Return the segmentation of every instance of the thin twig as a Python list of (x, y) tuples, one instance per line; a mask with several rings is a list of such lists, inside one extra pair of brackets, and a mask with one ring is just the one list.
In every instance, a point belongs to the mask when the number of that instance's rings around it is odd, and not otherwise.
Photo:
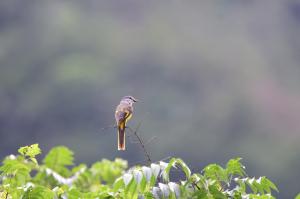
[(139, 145), (140, 145), (143, 150), (145, 156), (149, 165), (153, 162), (152, 161), (149, 154), (146, 149), (145, 146), (145, 145), (142, 139), (138, 134), (139, 133), (137, 133), (141, 125), (142, 121), (137, 125), (137, 126), (135, 130), (134, 130), (129, 127), (127, 127), (136, 137), (138, 140)]
[(201, 189), (197, 184), (196, 182), (192, 182), (193, 187), (194, 185), (199, 191)]
[[(125, 136), (128, 137), (128, 138), (130, 142), (130, 143), (135, 144), (139, 144), (139, 142), (136, 138), (131, 136), (131, 134), (129, 134)], [(131, 133), (131, 132), (130, 131), (130, 133)], [(133, 133), (133, 135), (134, 135), (134, 134)]]
[(157, 136), (154, 136), (148, 140), (145, 144), (146, 145), (150, 144), (150, 143), (156, 139), (157, 139)]
[(114, 124), (115, 125), (111, 125), (104, 127), (103, 127), (99, 130), (103, 131), (111, 128), (115, 128), (118, 127)]

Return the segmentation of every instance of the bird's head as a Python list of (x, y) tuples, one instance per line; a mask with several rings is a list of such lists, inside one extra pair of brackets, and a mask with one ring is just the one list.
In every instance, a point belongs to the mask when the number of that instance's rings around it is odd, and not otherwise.
[(121, 101), (125, 101), (129, 103), (130, 104), (132, 104), (139, 101), (139, 100), (136, 99), (132, 96), (124, 96)]

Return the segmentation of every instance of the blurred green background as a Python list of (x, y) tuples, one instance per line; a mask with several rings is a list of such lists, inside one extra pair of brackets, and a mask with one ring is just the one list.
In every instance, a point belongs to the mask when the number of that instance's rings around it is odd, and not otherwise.
[(296, 0), (250, 1), (115, 1), (80, 0), (68, 1), (59, 0), (39, 1), (3, 0), (0, 5), (0, 157), (16, 152), (18, 147), (38, 142), (45, 152), (55, 145), (66, 145), (75, 152), (77, 161), (90, 163), (103, 158), (113, 159), (119, 157), (128, 159), (130, 165), (143, 162), (145, 158), (138, 145), (127, 141), (127, 152), (117, 152), (115, 129), (100, 130), (114, 123), (114, 111), (122, 96), (130, 94), (141, 100), (135, 107), (135, 114), (129, 125), (133, 128), (143, 119), (140, 132), (146, 141), (156, 136), (155, 140), (146, 146), (154, 161), (170, 156), (178, 156), (185, 160), (195, 171), (199, 171), (205, 164), (216, 162), (221, 164), (236, 156), (242, 157), (249, 174), (257, 176), (266, 175), (277, 184), (280, 190), (278, 198), (293, 198), (300, 189), (299, 181), (300, 175), (300, 53), (300, 2)]

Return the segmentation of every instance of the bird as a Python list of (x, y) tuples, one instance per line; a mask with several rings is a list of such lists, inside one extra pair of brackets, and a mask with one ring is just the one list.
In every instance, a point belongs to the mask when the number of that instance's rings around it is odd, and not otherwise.
[(116, 126), (118, 129), (118, 150), (122, 150), (123, 151), (126, 149), (125, 144), (125, 133), (126, 123), (131, 119), (133, 112), (133, 104), (136, 102), (138, 102), (138, 100), (131, 96), (124, 96), (121, 100), (119, 104), (116, 108), (115, 114)]

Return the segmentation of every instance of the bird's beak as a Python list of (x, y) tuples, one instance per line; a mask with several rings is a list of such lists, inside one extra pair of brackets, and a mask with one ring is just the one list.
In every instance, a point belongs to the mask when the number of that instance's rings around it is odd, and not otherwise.
[(139, 102), (139, 100), (138, 99), (134, 99), (134, 102)]

